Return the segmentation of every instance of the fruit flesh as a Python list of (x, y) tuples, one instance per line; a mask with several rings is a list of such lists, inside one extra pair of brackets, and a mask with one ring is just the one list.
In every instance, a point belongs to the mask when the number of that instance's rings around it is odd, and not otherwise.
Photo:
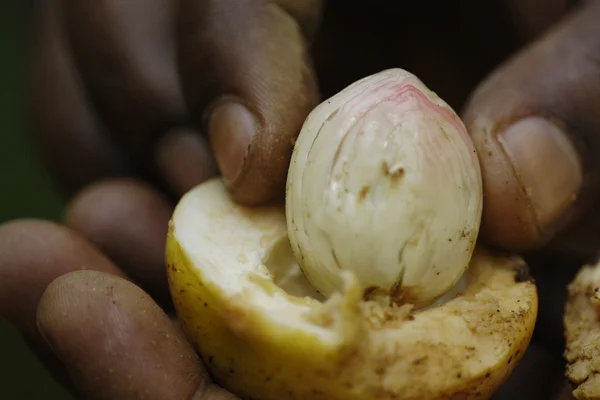
[(325, 300), (312, 291), (306, 297), (298, 296), (308, 287), (300, 274), (295, 285), (289, 274), (286, 287), (298, 295), (291, 295), (274, 283), (280, 278), (273, 276), (265, 264), (294, 258), (285, 246), (286, 226), (284, 209), (279, 207), (247, 208), (232, 203), (222, 182), (213, 180), (194, 189), (184, 196), (176, 208), (169, 230), (167, 252), (168, 275), (175, 306), (183, 328), (205, 362), (215, 381), (244, 399), (281, 400), (297, 400), (478, 399), (487, 398), (505, 379), (520, 359), (530, 340), (537, 313), (537, 296), (535, 286), (531, 281), (520, 281), (523, 263), (519, 258), (501, 257), (477, 249), (468, 272), (466, 288), (452, 299), (423, 311), (415, 312), (409, 306), (397, 307), (384, 300), (365, 302), (358, 285), (349, 277), (345, 290)]
[(566, 346), (565, 357), (567, 361), (567, 378), (574, 384), (573, 397), (578, 400), (585, 400), (600, 399), (600, 375), (599, 370), (600, 362), (600, 263), (593, 265), (588, 265), (583, 267), (568, 287), (568, 297), (565, 310), (564, 321), (566, 337)]

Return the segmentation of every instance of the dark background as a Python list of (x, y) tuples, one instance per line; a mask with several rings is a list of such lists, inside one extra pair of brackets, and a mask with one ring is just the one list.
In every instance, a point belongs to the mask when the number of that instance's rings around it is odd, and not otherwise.
[[(57, 220), (60, 216), (63, 205), (56, 194), (31, 148), (25, 133), (25, 122), (24, 107), (25, 103), (27, 40), (30, 2), (21, 0), (3, 0), (0, 7), (0, 223), (16, 218), (43, 218)], [(32, 355), (25, 344), (9, 324), (0, 319), (0, 398), (8, 400), (71, 399), (52, 379)]]

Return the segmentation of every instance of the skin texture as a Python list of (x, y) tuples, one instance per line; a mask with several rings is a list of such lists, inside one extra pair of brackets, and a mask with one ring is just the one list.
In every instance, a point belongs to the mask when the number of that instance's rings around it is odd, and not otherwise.
[[(556, 239), (553, 246), (586, 248), (595, 237), (589, 236), (579, 243), (584, 236), (580, 234), (568, 239), (553, 236), (567, 225), (564, 236), (577, 232), (586, 232), (580, 225), (590, 225), (592, 221), (582, 222), (578, 221), (597, 199), (598, 160), (597, 155), (599, 121), (597, 114), (599, 88), (595, 86), (598, 64), (593, 52), (600, 49), (600, 42), (594, 30), (600, 8), (599, 2), (589, 2), (589, 13), (573, 13), (547, 35), (545, 39), (525, 49), (520, 55), (508, 61), (498, 73), (494, 73), (473, 93), (464, 116), (482, 160), (485, 196), (491, 200), (484, 205), (483, 228), (488, 240), (504, 247), (524, 249), (535, 247), (551, 239)], [(552, 84), (530, 79), (530, 71), (543, 68)], [(515, 176), (502, 182), (499, 178), (504, 169), (516, 168), (523, 161), (530, 163), (515, 171)], [(580, 52), (577, 43), (593, 36), (596, 42), (592, 43), (590, 52)], [(539, 170), (548, 167), (546, 172), (552, 179), (543, 180)], [(551, 61), (561, 57), (565, 60), (558, 65)], [(518, 90), (521, 94), (518, 98), (513, 94)], [(589, 79), (594, 83), (590, 86), (586, 85)], [(511, 197), (507, 199), (500, 191)]]
[[(244, 14), (214, 14), (210, 30), (201, 15), (208, 1), (97, 1), (39, 0), (32, 23), (28, 116), (32, 140), (46, 166), (71, 202), (62, 226), (40, 221), (13, 221), (0, 228), (0, 314), (14, 324), (36, 353), (65, 384), (93, 399), (111, 397), (102, 391), (126, 389), (108, 377), (98, 391), (90, 393), (87, 380), (67, 378), (78, 366), (54, 353), (36, 329), (36, 311), (41, 296), (52, 280), (83, 267), (130, 278), (169, 312), (168, 295), (162, 253), (163, 233), (175, 198), (208, 177), (223, 172), (232, 183), (232, 194), (239, 201), (261, 202), (277, 197), (277, 180), (286, 168), (288, 145), (251, 147), (246, 165), (243, 161), (252, 124), (234, 107), (208, 125), (205, 106), (215, 93), (240, 96), (261, 122), (276, 121), (256, 131), (259, 142), (291, 142), (298, 130), (292, 126), (301, 119), (317, 85), (323, 97), (370, 73), (398, 64), (421, 77), (457, 110), (464, 104), (462, 115), (482, 156), (488, 145), (499, 147), (498, 132), (527, 115), (548, 116), (567, 133), (561, 136), (573, 142), (580, 168), (565, 168), (574, 158), (549, 145), (552, 129), (533, 129), (535, 134), (511, 136), (529, 138), (515, 147), (532, 151), (509, 158), (501, 151), (482, 157), (486, 208), (490, 210), (483, 226), (489, 242), (537, 250), (532, 265), (540, 291), (540, 314), (535, 339), (542, 354), (543, 368), (517, 370), (503, 393), (534, 399), (530, 392), (514, 389), (528, 381), (532, 370), (539, 382), (561, 382), (562, 311), (567, 285), (584, 258), (594, 254), (600, 245), (597, 194), (600, 90), (598, 2), (554, 0), (528, 0), (497, 2), (485, 7), (473, 0), (436, 3), (440, 17), (433, 16), (429, 2), (393, 2), (378, 0), (368, 4), (330, 0), (321, 14), (318, 2), (289, 0), (277, 2), (290, 13), (255, 12), (252, 26), (222, 47), (204, 47), (226, 34), (213, 27), (243, 26)], [(254, 53), (266, 54), (259, 40), (246, 44), (255, 29), (288, 33), (289, 42), (250, 74), (244, 74), (256, 60), (245, 61)], [(112, 369), (115, 359), (97, 357), (104, 343), (96, 340), (76, 349), (80, 359)], [(528, 196), (542, 189), (550, 203), (541, 224), (529, 217)], [(114, 215), (129, 215), (124, 209), (145, 215), (134, 230)], [(87, 295), (75, 290), (64, 294), (75, 310)], [(301, 99), (298, 105), (284, 110), (293, 114), (269, 120), (263, 116), (283, 116), (277, 104), (290, 104), (291, 98)], [(305, 81), (282, 79), (265, 86), (269, 76), (285, 77), (283, 66)], [(59, 324), (77, 324), (85, 313), (69, 313)], [(80, 332), (68, 331), (54, 341), (75, 341)], [(575, 5), (582, 9), (559, 26), (559, 20)], [(146, 369), (129, 371), (151, 386)], [(84, 283), (74, 275), (60, 278), (76, 287)], [(515, 231), (498, 227), (523, 219)], [(102, 330), (100, 319), (88, 321), (90, 329)], [(58, 311), (67, 303), (57, 302), (43, 312)], [(507, 64), (500, 64), (518, 48), (524, 49)], [(531, 182), (551, 182), (550, 188), (536, 188)], [(575, 203), (564, 203), (569, 193), (577, 193)], [(117, 292), (134, 291), (134, 285), (123, 285)], [(541, 391), (534, 394), (545, 400), (552, 395)], [(181, 13), (194, 23), (180, 24)], [(226, 395), (210, 392), (213, 399), (225, 399)], [(567, 172), (563, 179), (551, 179), (560, 173)], [(398, 16), (411, 15), (398, 23)], [(164, 357), (178, 357), (163, 351)], [(137, 338), (145, 340), (145, 330)]]

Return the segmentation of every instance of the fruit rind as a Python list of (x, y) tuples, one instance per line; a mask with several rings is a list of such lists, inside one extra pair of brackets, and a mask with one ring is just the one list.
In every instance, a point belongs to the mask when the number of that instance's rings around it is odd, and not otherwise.
[[(397, 311), (385, 316), (389, 309), (373, 307), (369, 311), (351, 290), (331, 311), (334, 317), (344, 315), (340, 324), (321, 336), (294, 326), (292, 316), (287, 326), (265, 306), (252, 302), (252, 297), (235, 300), (235, 283), (237, 272), (231, 272), (232, 285), (226, 288), (216, 275), (224, 277), (238, 266), (224, 264), (207, 268), (202, 262), (215, 263), (211, 256), (227, 249), (230, 244), (216, 240), (226, 238), (237, 243), (235, 226), (273, 233), (274, 229), (285, 233), (284, 208), (249, 209), (232, 203), (221, 180), (212, 180), (190, 191), (178, 204), (169, 227), (167, 251), (168, 277), (174, 302), (182, 327), (198, 351), (216, 382), (244, 399), (279, 400), (302, 400), (481, 399), (489, 397), (506, 378), (522, 356), (530, 340), (537, 313), (537, 295), (534, 282), (520, 280), (523, 263), (520, 258), (495, 255), (479, 248), (472, 259), (467, 288), (451, 300), (422, 311)], [(317, 309), (327, 303), (306, 300)], [(229, 235), (219, 235), (218, 228), (228, 229)], [(275, 302), (292, 301), (277, 296)], [(258, 284), (256, 291), (265, 290)]]
[(566, 376), (574, 386), (573, 397), (578, 400), (591, 400), (600, 399), (600, 280), (600, 262), (594, 265), (587, 265), (583, 266), (568, 287), (568, 296), (565, 308), (564, 320), (566, 344), (565, 355), (567, 363)]

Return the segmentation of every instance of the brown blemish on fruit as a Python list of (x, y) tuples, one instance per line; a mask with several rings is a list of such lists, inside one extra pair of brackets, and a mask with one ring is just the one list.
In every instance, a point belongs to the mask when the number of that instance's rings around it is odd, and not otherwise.
[(420, 365), (426, 362), (428, 358), (428, 356), (425, 356), (421, 357), (412, 361), (412, 365)]
[(363, 300), (366, 301), (367, 301), (372, 298), (372, 297), (374, 293), (377, 289), (377, 287), (373, 286), (365, 289), (363, 295)]
[(530, 273), (530, 272), (529, 268), (527, 264), (522, 264), (518, 266), (515, 276), (515, 282), (519, 283), (524, 282), (529, 282), (534, 283), (534, 280)]
[(360, 190), (359, 194), (359, 198), (358, 196), (359, 203), (365, 200), (371, 188), (370, 186), (365, 186)]
[(405, 172), (404, 168), (400, 167), (395, 167), (391, 166), (385, 161), (383, 161), (381, 165), (382, 175), (389, 178), (390, 179), (392, 183), (398, 183), (399, 180), (404, 176)]
[(340, 263), (336, 253), (334, 249), (332, 248), (331, 247), (331, 252), (335, 265), (339, 268), (337, 269), (342, 269), (340, 265)]

